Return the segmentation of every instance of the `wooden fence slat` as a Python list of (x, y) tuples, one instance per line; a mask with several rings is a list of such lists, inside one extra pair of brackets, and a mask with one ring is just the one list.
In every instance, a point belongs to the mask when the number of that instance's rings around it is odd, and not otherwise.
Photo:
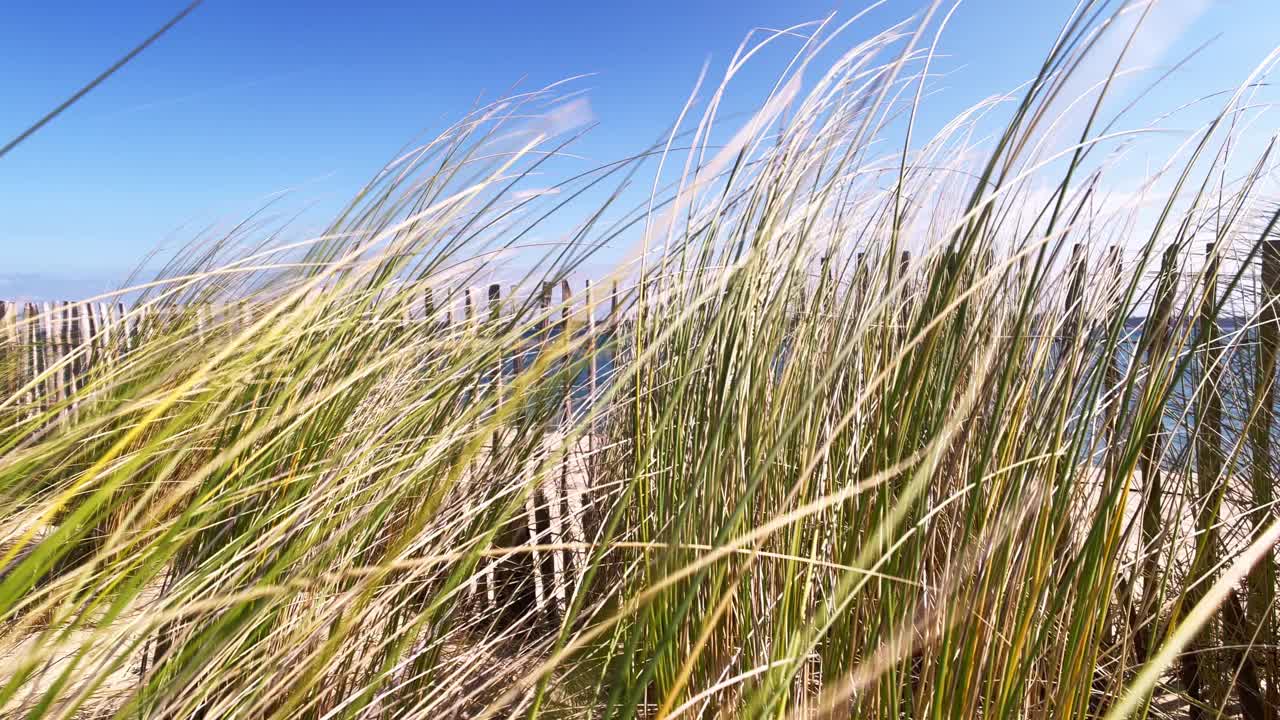
[(907, 332), (906, 326), (909, 321), (911, 313), (912, 294), (907, 281), (911, 258), (910, 250), (902, 250), (900, 254), (897, 281), (902, 282), (898, 319), (902, 334)]
[(114, 330), (114, 323), (110, 311), (110, 306), (104, 302), (98, 302), (95, 307), (95, 316), (97, 320), (100, 337), (98, 346), (100, 350), (103, 361), (107, 361), (112, 348), (112, 341)]
[(4, 376), (0, 376), (0, 392), (8, 400), (21, 384), (22, 376), (20, 364), (21, 360), (21, 349), (17, 341), (16, 322), (15, 316), (17, 311), (16, 304), (5, 301), (0, 301), (0, 348), (3, 348), (3, 354), (13, 365), (0, 368), (4, 372)]
[(101, 320), (96, 313), (99, 303), (83, 303), (81, 329), (88, 345), (88, 354), (85, 362), (92, 367), (99, 354), (101, 337), (100, 331), (102, 327)]
[(432, 288), (427, 287), (424, 291), (423, 298), (424, 320), (427, 322), (429, 327), (438, 320), (437, 312)]
[(542, 282), (538, 301), (538, 306), (539, 318), (538, 325), (539, 329), (545, 331), (550, 327), (549, 313), (554, 285), (550, 282)]
[(85, 374), (87, 370), (87, 358), (83, 350), (88, 338), (83, 331), (85, 316), (82, 303), (68, 301), (64, 317), (68, 324), (66, 335), (67, 339), (67, 352), (69, 361), (66, 367), (70, 404), (67, 411), (73, 418), (78, 411), (78, 401), (79, 391), (85, 381)]
[(55, 311), (56, 304), (45, 302), (42, 308), (42, 316), (44, 332), (43, 346), (45, 351), (43, 372), (47, 374), (48, 398), (47, 409), (51, 409), (61, 401), (61, 373), (57, 370), (61, 346), (59, 340), (57, 319)]
[[(594, 299), (594, 289), (591, 282), (586, 280), (584, 290), (586, 312), (588, 367), (588, 381), (587, 403), (594, 404), (597, 393), (598, 379), (598, 339), (596, 335), (596, 311)], [(593, 413), (592, 426), (589, 432), (589, 446), (593, 442), (595, 431), (595, 422)], [(589, 455), (593, 455), (594, 448), (589, 447)]]
[[(570, 501), (569, 461), (570, 457), (569, 448), (551, 448), (551, 452), (560, 451), (559, 465), (554, 471), (550, 482), (544, 488), (548, 519), (549, 542), (556, 544), (569, 540), (580, 540), (576, 537), (566, 537), (565, 527), (567, 519), (572, 516), (574, 506), (581, 505)], [(566, 607), (566, 589), (568, 585), (568, 569), (564, 550), (549, 553), (551, 562), (550, 575), (552, 588), (551, 597), (558, 612)], [(561, 294), (561, 317), (558, 330), (562, 341), (568, 340), (564, 334), (569, 332), (569, 318), (572, 299), (571, 288), (567, 280), (562, 280), (560, 284)], [(568, 433), (572, 418), (572, 379), (566, 376), (563, 391), (564, 395), (561, 443), (568, 442)]]
[(40, 413), (40, 403), (43, 403), (46, 397), (36, 380), (42, 372), (42, 350), (40, 344), (40, 330), (38, 316), (33, 303), (25, 303), (24, 312), (26, 343), (29, 350), (28, 354), (30, 371), (28, 378), (31, 388), (29, 392), (29, 398), (33, 413)]
[(1081, 243), (1075, 243), (1072, 248), (1071, 259), (1070, 276), (1064, 311), (1066, 322), (1063, 333), (1063, 344), (1064, 352), (1072, 346), (1082, 330), (1085, 319), (1083, 304), (1083, 296), (1087, 274), (1087, 256), (1086, 247)]
[(125, 309), (124, 303), (117, 303), (117, 309), (121, 322), (121, 346), (127, 354), (135, 348), (136, 338), (136, 317), (134, 313)]
[[(1109, 317), (1120, 310), (1121, 296), (1123, 292), (1123, 260), (1120, 246), (1114, 244), (1109, 247), (1105, 265), (1112, 291), (1107, 313)], [(1120, 385), (1122, 377), (1119, 352), (1112, 352), (1106, 371), (1106, 387), (1108, 392), (1112, 392)], [(1114, 418), (1119, 418), (1121, 414), (1118, 408), (1113, 414)], [(1116, 402), (1122, 402), (1118, 398)]]
[[(1145, 358), (1134, 357), (1134, 362), (1145, 362), (1148, 368), (1147, 391), (1152, 391), (1151, 383), (1158, 381), (1153, 367), (1162, 354), (1171, 332), (1170, 321), (1177, 285), (1176, 262), (1176, 247), (1171, 247), (1163, 255), (1151, 306), (1143, 331), (1144, 335)], [(1159, 464), (1162, 449), (1161, 434), (1164, 430), (1157, 426), (1144, 437), (1139, 460), (1144, 495), (1141, 533), (1144, 542), (1153, 542), (1163, 531), (1163, 476)], [(1140, 616), (1144, 621), (1153, 612), (1158, 601), (1158, 592), (1156, 575), (1159, 569), (1157, 555), (1149, 554), (1143, 561), (1141, 569), (1143, 583)], [(1150, 641), (1152, 633), (1146, 629), (1153, 626), (1148, 624), (1138, 631), (1135, 647), (1139, 658), (1147, 658), (1151, 650)]]
[(612, 284), (609, 317), (610, 332), (615, 331), (618, 322), (619, 308), (619, 290), (618, 281), (614, 280)]
[[(1220, 444), (1221, 422), (1221, 403), (1218, 395), (1220, 350), (1218, 343), (1216, 318), (1218, 313), (1217, 285), (1220, 259), (1212, 242), (1205, 245), (1206, 259), (1198, 318), (1199, 326), (1198, 341), (1201, 357), (1201, 376), (1199, 386), (1203, 388), (1197, 395), (1197, 411), (1195, 417), (1196, 463), (1199, 496), (1206, 504), (1222, 468), (1222, 456)], [(1216, 556), (1217, 531), (1213, 526), (1205, 528), (1206, 536), (1202, 541), (1212, 548)]]
[[(511, 365), (514, 374), (519, 374), (523, 368), (523, 345), (522, 338), (516, 338), (513, 344), (514, 345)], [(518, 295), (519, 290), (519, 286), (511, 284), (508, 288), (507, 304), (513, 308), (513, 312), (523, 315), (518, 309), (521, 302)]]
[[(69, 307), (70, 303), (66, 301), (58, 301), (53, 321), (57, 340), (57, 376), (61, 385), (58, 401), (64, 404), (70, 398), (74, 391), (73, 361), (71, 355), (71, 327)], [(59, 421), (65, 420), (65, 409), (59, 413)]]
[[(502, 314), (501, 284), (491, 283), (488, 288), (488, 310), (491, 332), (499, 333)], [(494, 562), (486, 562), (480, 581), (489, 607), (495, 607), (497, 603), (498, 577)], [(493, 381), (494, 403), (497, 410), (501, 411), (504, 400), (504, 384), (505, 358), (500, 355), (497, 360)], [(500, 446), (502, 439), (499, 429), (495, 429), (491, 437), (490, 457), (496, 461), (499, 457)]]

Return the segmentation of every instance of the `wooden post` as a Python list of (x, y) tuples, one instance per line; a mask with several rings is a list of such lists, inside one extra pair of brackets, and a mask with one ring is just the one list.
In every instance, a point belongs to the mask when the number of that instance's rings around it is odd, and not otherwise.
[[(1109, 310), (1113, 316), (1121, 311), (1123, 279), (1123, 264), (1121, 249), (1118, 245), (1111, 245), (1108, 251), (1106, 265), (1112, 280), (1112, 296)], [(1118, 351), (1114, 351), (1107, 366), (1106, 387), (1110, 393), (1119, 388), (1121, 375), (1120, 357)], [(1125, 408), (1118, 406), (1113, 416), (1118, 419)], [(1123, 399), (1117, 398), (1116, 403), (1122, 403)], [(1120, 331), (1123, 338), (1123, 326)]]
[[(544, 542), (540, 528), (551, 527), (550, 508), (560, 502), (559, 493), (555, 492), (554, 481), (534, 485), (526, 498), (526, 512), (530, 543), (537, 544)], [(531, 554), (536, 608), (541, 612), (549, 609), (553, 588), (547, 588), (549, 579), (553, 584), (555, 579), (554, 571), (549, 562), (552, 558), (544, 557), (545, 553), (535, 550)], [(551, 326), (549, 316), (554, 284), (545, 280), (541, 285), (538, 300), (538, 335), (533, 361), (538, 362), (548, 343)], [(546, 435), (544, 431), (538, 450), (530, 459), (527, 472), (536, 473), (540, 470), (547, 452)]]
[[(523, 327), (516, 327), (520, 334), (514, 338), (515, 351), (512, 360), (513, 373), (518, 374), (523, 371), (525, 349), (524, 344)], [(521, 306), (517, 293), (519, 289), (515, 284), (509, 287), (508, 302), (514, 304), (517, 308)], [(521, 316), (517, 310), (517, 316)]]
[[(0, 332), (0, 349), (3, 353), (0, 357), (4, 357), (7, 362), (15, 350), (15, 346), (12, 342), (9, 331), (9, 327), (12, 320), (12, 313), (10, 310), (10, 304), (6, 301), (0, 301)], [(8, 378), (6, 377), (0, 387), (8, 389)]]
[[(1250, 514), (1253, 538), (1257, 538), (1275, 517), (1271, 435), (1275, 419), (1275, 378), (1280, 347), (1280, 252), (1280, 238), (1262, 239), (1261, 256), (1261, 288), (1254, 400), (1256, 411), (1251, 428), (1253, 437), (1252, 478), (1252, 502), (1254, 510)], [(1280, 679), (1277, 674), (1274, 610), (1276, 577), (1274, 548), (1270, 548), (1252, 568), (1247, 579), (1246, 617), (1250, 629), (1257, 629), (1256, 643), (1266, 659), (1261, 664), (1266, 679), (1268, 706), (1275, 709), (1279, 704), (1276, 684)]]
[(59, 320), (60, 303), (44, 303), (42, 310), (45, 334), (45, 343), (46, 350), (44, 371), (48, 374), (47, 382), (48, 388), (46, 404), (51, 409), (57, 406), (62, 401), (63, 379), (61, 370), (58, 366), (60, 361), (62, 348), (60, 336), (61, 324)]
[(1237, 592), (1232, 589), (1222, 606), (1224, 630), (1224, 643), (1229, 650), (1226, 654), (1229, 656), (1232, 675), (1237, 677), (1237, 693), (1240, 704), (1241, 716), (1246, 720), (1264, 720), (1273, 714), (1275, 706), (1267, 701), (1262, 690), (1257, 664), (1249, 648), (1259, 642), (1247, 618), (1247, 612), (1242, 608)]
[[(122, 354), (126, 354), (136, 346), (136, 319), (133, 312), (127, 310), (122, 302), (117, 304), (117, 311), (120, 321), (120, 328), (121, 332), (120, 343)], [(241, 314), (243, 317), (243, 302), (241, 305)]]
[[(1158, 370), (1158, 363), (1170, 361), (1166, 356), (1170, 331), (1170, 321), (1177, 285), (1177, 246), (1169, 246), (1163, 255), (1151, 306), (1143, 330), (1142, 346), (1144, 350), (1148, 374), (1144, 392), (1151, 393), (1159, 390), (1153, 385), (1164, 377)], [(1152, 547), (1163, 530), (1163, 477), (1158, 463), (1162, 450), (1161, 435), (1163, 429), (1158, 422), (1144, 437), (1139, 464), (1144, 493), (1141, 526), (1142, 547)], [(1140, 601), (1139, 622), (1144, 624), (1136, 633), (1135, 645), (1138, 662), (1143, 663), (1149, 657), (1155, 622), (1149, 617), (1155, 610), (1158, 594), (1156, 577), (1159, 567), (1157, 554), (1148, 554), (1142, 561), (1140, 569), (1143, 580), (1142, 597)]]
[(871, 272), (866, 262), (867, 252), (857, 252), (856, 261), (850, 282), (850, 290), (853, 302), (847, 304), (852, 307), (855, 316), (870, 305), (865, 300), (867, 296)]
[[(548, 508), (550, 539), (552, 543), (560, 543), (568, 540), (580, 542), (584, 539), (566, 533), (566, 527), (572, 520), (577, 518), (581, 503), (577, 488), (571, 487), (570, 463), (574, 448), (569, 446), (569, 432), (572, 425), (574, 382), (572, 371), (575, 366), (573, 362), (567, 361), (561, 364), (566, 374), (563, 385), (563, 415), (558, 442), (563, 446), (557, 449), (561, 455), (554, 482), (548, 488), (546, 501)], [(563, 550), (551, 553), (552, 598), (558, 611), (562, 612), (566, 608), (571, 562), (565, 562), (571, 555)], [(560, 282), (562, 307), (558, 333), (561, 344), (569, 342), (572, 290), (566, 278)]]
[[(488, 296), (490, 331), (495, 334), (501, 333), (501, 284), (493, 283), (488, 286)], [(486, 600), (489, 608), (496, 607), (497, 579), (492, 562), (488, 562), (481, 579)], [(493, 382), (494, 400), (495, 408), (500, 410), (503, 403), (503, 389), (505, 366), (505, 357), (499, 353)], [(491, 458), (498, 458), (501, 439), (501, 428), (495, 428), (491, 441)]]
[[(5, 322), (5, 329), (10, 349), (12, 380), (11, 393), (15, 393), (24, 386), (28, 379), (27, 368), (29, 361), (29, 351), (25, 345), (22, 333), (24, 326), (20, 319), (21, 308), (17, 302), (10, 302), (8, 306)], [(15, 408), (14, 417), (24, 417), (27, 413), (27, 408), (21, 407), (28, 403), (28, 395), (24, 392), (18, 399), (19, 406)]]
[(566, 333), (569, 331), (569, 322), (571, 311), (572, 293), (570, 284), (566, 278), (560, 282), (562, 304), (560, 326), (560, 333)]
[(46, 396), (44, 392), (43, 382), (36, 382), (43, 369), (44, 349), (42, 339), (42, 322), (36, 307), (33, 303), (26, 303), (24, 316), (30, 360), (30, 373), (26, 379), (32, 385), (29, 394), (33, 414), (37, 414), (42, 411)]
[[(19, 357), (19, 349), (16, 339), (16, 332), (11, 332), (11, 328), (16, 328), (13, 315), (16, 311), (16, 307), (7, 302), (0, 301), (0, 360), (4, 361), (0, 369), (0, 395), (7, 398), (20, 386)], [(0, 422), (8, 422), (0, 416)]]
[[(1105, 453), (1108, 482), (1115, 477), (1116, 463), (1119, 457), (1119, 451), (1115, 446), (1118, 427), (1126, 407), (1127, 397), (1122, 396), (1121, 363), (1119, 344), (1123, 339), (1124, 330), (1123, 325), (1119, 331), (1117, 346), (1111, 349), (1111, 354), (1107, 359), (1104, 391), (1110, 395), (1111, 402), (1104, 428), (1106, 447)], [(1107, 315), (1114, 317), (1123, 317), (1120, 305), (1119, 289), (1123, 283), (1121, 254), (1119, 246), (1113, 244), (1108, 250), (1106, 266), (1112, 283), (1113, 295)], [(1134, 357), (1131, 362), (1136, 363), (1138, 359)]]
[(21, 340), (24, 345), (23, 354), (24, 358), (23, 377), (24, 384), (29, 384), (29, 389), (23, 396), (29, 407), (29, 416), (38, 412), (39, 394), (33, 381), (38, 375), (39, 358), (33, 308), (31, 303), (24, 303), (22, 314), (22, 323), (19, 329), (22, 336)]
[[(1219, 548), (1217, 524), (1220, 495), (1214, 491), (1222, 461), (1220, 443), (1221, 421), (1220, 399), (1217, 393), (1220, 349), (1217, 345), (1216, 317), (1218, 310), (1217, 285), (1219, 262), (1213, 242), (1205, 246), (1206, 263), (1197, 303), (1197, 342), (1200, 364), (1199, 391), (1195, 394), (1193, 440), (1196, 471), (1193, 505), (1201, 508), (1196, 520), (1197, 546), (1187, 581), (1183, 613), (1196, 605), (1214, 580)], [(1216, 617), (1201, 632), (1191, 653), (1184, 655), (1178, 671), (1191, 697), (1199, 697), (1213, 703), (1213, 696), (1223, 694), (1212, 687), (1219, 665), (1217, 654), (1205, 649), (1214, 646)]]
[[(1206, 262), (1198, 318), (1198, 341), (1201, 357), (1200, 392), (1196, 395), (1195, 435), (1197, 486), (1200, 501), (1214, 517), (1217, 513), (1216, 504), (1209, 501), (1222, 468), (1222, 455), (1220, 446), (1221, 428), (1221, 402), (1217, 391), (1220, 373), (1219, 363), (1221, 350), (1217, 345), (1217, 330), (1216, 319), (1218, 312), (1217, 284), (1219, 269), (1219, 259), (1212, 242), (1206, 245)], [(1217, 556), (1217, 533), (1214, 518), (1209, 517), (1200, 529), (1205, 534), (1202, 538), (1212, 556)], [(1205, 585), (1211, 584), (1211, 579), (1207, 579)], [(1205, 572), (1211, 572), (1209, 564)]]
[[(588, 364), (587, 369), (587, 403), (593, 406), (597, 395), (598, 381), (597, 371), (598, 363), (597, 351), (598, 345), (598, 339), (596, 335), (596, 324), (594, 294), (594, 290), (590, 280), (586, 280), (584, 292), (585, 296)], [(588, 431), (588, 455), (593, 455), (594, 447), (595, 419), (593, 411), (591, 425)]]
[[(571, 286), (567, 280), (562, 280), (560, 284), (562, 304), (557, 332), (561, 342), (569, 342), (571, 333), (570, 324), (572, 297)], [(565, 390), (563, 423), (567, 426), (572, 416), (572, 391), (575, 377), (567, 376), (563, 385), (564, 392)], [(572, 370), (573, 362), (565, 362), (566, 373)]]
[(489, 319), (495, 326), (499, 321), (501, 317), (501, 285), (497, 283), (491, 283), (488, 287), (488, 297)]
[(1063, 336), (1063, 352), (1069, 350), (1078, 338), (1083, 328), (1084, 314), (1082, 306), (1087, 270), (1087, 255), (1085, 246), (1081, 243), (1077, 243), (1073, 246), (1071, 258), (1071, 272), (1065, 304), (1064, 313), (1066, 320)]
[(902, 291), (899, 312), (899, 324), (904, 338), (911, 313), (911, 293), (907, 281), (911, 255), (909, 250), (903, 250), (900, 255), (898, 279), (902, 284)]
[[(74, 353), (77, 337), (74, 331), (74, 320), (72, 313), (73, 304), (68, 301), (61, 301), (59, 305), (55, 320), (59, 343), (59, 362), (61, 366), (59, 374), (62, 384), (60, 395), (60, 400), (68, 403), (75, 393), (76, 381), (76, 367)], [(69, 405), (60, 415), (60, 419), (65, 421), (69, 412)]]
[[(72, 336), (70, 318), (70, 302), (63, 300), (57, 304), (54, 316), (54, 332), (58, 338), (58, 376), (61, 387), (58, 394), (58, 401), (68, 400), (76, 390), (76, 374), (73, 361), (71, 357), (74, 337)], [(66, 414), (59, 414), (61, 419)]]
[(541, 290), (538, 303), (539, 315), (539, 328), (545, 332), (550, 326), (549, 319), (549, 313), (554, 285), (552, 282), (543, 282), (541, 286)]
[(86, 375), (82, 379), (82, 386), (88, 387), (90, 380), (89, 373), (93, 372), (95, 366), (100, 360), (102, 354), (100, 348), (102, 340), (100, 333), (102, 326), (102, 321), (95, 311), (99, 305), (95, 303), (82, 303), (81, 330), (84, 338), (83, 359)]
[(516, 373), (523, 371), (524, 357), (525, 353), (531, 353), (535, 362), (542, 349), (542, 345), (546, 342), (549, 326), (548, 314), (552, 296), (553, 284), (549, 282), (543, 282), (540, 287), (535, 311), (537, 318), (535, 325), (536, 335), (533, 341), (533, 347), (531, 351), (526, 345), (524, 337), (517, 339), (518, 348), (516, 366)]
[[(491, 283), (488, 287), (488, 332), (496, 336), (502, 332), (501, 324), (502, 305), (501, 296), (501, 285), (497, 283)], [(506, 357), (500, 350), (496, 365), (494, 380), (494, 389), (497, 394), (496, 402), (500, 408), (502, 398), (502, 385), (505, 371)]]
[(619, 290), (618, 281), (614, 280), (612, 283), (611, 292), (611, 300), (609, 316), (611, 323), (616, 325), (618, 317), (619, 307)]
[[(488, 286), (488, 312), (489, 332), (497, 337), (501, 332), (501, 317), (502, 313), (501, 284), (493, 283)], [(494, 371), (493, 388), (495, 395), (495, 407), (500, 408), (503, 401), (503, 387), (506, 361), (506, 357), (500, 351)], [(495, 432), (494, 444), (496, 448), (498, 437)]]
[(424, 320), (428, 329), (432, 329), (434, 324), (438, 322), (438, 316), (436, 306), (434, 300), (432, 288), (429, 287), (424, 290), (423, 300), (424, 312)]
[(95, 315), (97, 322), (97, 331), (100, 335), (98, 344), (100, 361), (108, 361), (115, 333), (115, 324), (110, 312), (110, 306), (105, 303), (101, 302), (96, 305)]
[(68, 413), (74, 418), (79, 403), (74, 400), (85, 381), (84, 375), (87, 370), (86, 356), (84, 352), (84, 346), (88, 339), (82, 331), (84, 317), (83, 304), (69, 301), (64, 307), (64, 329), (67, 345), (68, 362), (66, 369), (68, 380), (68, 399), (71, 403), (68, 408)]
[[(21, 306), (16, 302), (10, 303), (6, 329), (9, 335), (13, 354), (14, 392), (25, 383), (25, 368), (27, 361), (27, 353), (23, 346), (22, 325), (20, 320)], [(25, 396), (19, 398), (19, 404), (25, 404), (26, 399)], [(19, 416), (25, 413), (19, 411)]]
[(99, 348), (101, 340), (102, 320), (96, 311), (101, 304), (93, 303), (84, 303), (83, 308), (81, 329), (86, 339), (86, 344), (90, 347), (86, 348), (86, 365), (91, 366), (95, 363), (99, 354)]

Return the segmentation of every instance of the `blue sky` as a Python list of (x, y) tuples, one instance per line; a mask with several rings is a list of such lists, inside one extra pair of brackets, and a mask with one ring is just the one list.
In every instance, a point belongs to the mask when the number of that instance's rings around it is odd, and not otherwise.
[[(300, 202), (335, 207), (413, 136), (446, 126), (481, 96), (492, 99), (518, 82), (528, 89), (578, 73), (598, 73), (585, 84), (600, 127), (577, 149), (598, 161), (614, 159), (649, 144), (674, 117), (706, 60), (718, 72), (746, 33), (756, 26), (777, 27), (863, 8), (861, 2), (739, 0), (512, 2), (291, 2), (211, 0), (125, 69), (0, 162), (0, 275), (77, 278), (117, 277), (159, 243), (178, 244), (211, 223), (239, 218), (276, 192), (289, 189)], [(8, 140), (164, 22), (182, 3), (154, 0), (109, 2), (20, 0), (8, 6), (0, 30), (0, 142)], [(1064, 0), (974, 0), (962, 4), (944, 38), (938, 69), (950, 72), (929, 102), (927, 126), (978, 100), (1026, 81), (1074, 4)], [(1280, 41), (1280, 4), (1272, 0), (1164, 0), (1149, 59), (1167, 61), (1219, 33), (1224, 36), (1150, 101), (1152, 113), (1236, 83)], [(920, 2), (891, 1), (870, 15), (847, 41), (871, 34), (919, 9)], [(762, 59), (738, 86), (747, 93), (767, 87), (780, 67), (780, 54)]]

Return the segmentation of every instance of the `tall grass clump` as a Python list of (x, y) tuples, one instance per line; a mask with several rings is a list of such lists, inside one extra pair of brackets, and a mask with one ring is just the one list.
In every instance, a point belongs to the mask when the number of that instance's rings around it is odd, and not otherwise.
[[(1130, 186), (1112, 170), (1163, 123), (1134, 126), (1119, 84), (1140, 6), (1083, 1), (1023, 88), (968, 108), (927, 138), (920, 129), (938, 41), (952, 15), (939, 7), (861, 40), (861, 15), (749, 38), (719, 84), (703, 81), (665, 139), (639, 155), (552, 182), (582, 131), (561, 124), (577, 95), (568, 82), (478, 108), (425, 146), (408, 148), (315, 238), (288, 242), (264, 215), (194, 244), (139, 289), (126, 317), (98, 329), (94, 343), (31, 375), (21, 331), (5, 337), (0, 472), (5, 542), (0, 548), (0, 707), (13, 717), (304, 718), (373, 717), (780, 717), (971, 718), (1273, 717), (1277, 707), (1274, 524), (1276, 300), (1280, 287), (1280, 210), (1261, 189), (1273, 172), (1272, 139), (1252, 158), (1237, 156), (1277, 56), (1268, 57), (1230, 92), (1190, 103), (1219, 109)], [(772, 90), (745, 119), (721, 110), (734, 77), (764, 46), (800, 45)], [(620, 258), (615, 271), (563, 302), (550, 294), (589, 263)], [(71, 393), (34, 401), (48, 380), (77, 362), (85, 369)], [(1114, 70), (1088, 77), (1095, 60)]]

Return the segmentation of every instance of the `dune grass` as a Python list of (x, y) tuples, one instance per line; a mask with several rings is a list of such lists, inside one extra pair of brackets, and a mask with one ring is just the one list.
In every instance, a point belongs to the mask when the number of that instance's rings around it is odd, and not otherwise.
[[(1109, 93), (1117, 76), (1083, 77), (1079, 69), (1113, 28), (1114, 4), (1083, 1), (1027, 86), (964, 112), (927, 139), (914, 130), (945, 12), (937, 8), (866, 40), (848, 41), (861, 19), (804, 24), (751, 42), (805, 42), (753, 117), (720, 119), (721, 94), (758, 45), (745, 44), (719, 86), (705, 85), (667, 138), (640, 155), (546, 184), (578, 136), (541, 121), (576, 96), (569, 82), (476, 109), (427, 145), (406, 150), (314, 240), (285, 243), (257, 217), (176, 257), (118, 324), (100, 329), (98, 354), (72, 397), (46, 408), (27, 402), (46, 378), (21, 376), (23, 346), (4, 344), (0, 487), (6, 543), (0, 549), (0, 708), (13, 717), (314, 718), (363, 717), (683, 717), (1070, 718), (1270, 716), (1276, 703), (1273, 408), (1275, 289), (1258, 281), (1280, 214), (1260, 189), (1273, 148), (1243, 163), (1231, 149), (1274, 56), (1215, 101), (1222, 109), (1115, 207), (1108, 170), (1142, 134)], [(592, 302), (540, 303), (541, 291), (622, 246), (627, 254), (614, 276), (597, 278)], [(500, 307), (474, 289), (521, 271)], [(560, 506), (567, 465), (587, 478), (587, 492)], [(529, 528), (530, 509), (563, 523), (555, 534)], [(582, 398), (585, 369), (605, 355), (609, 366)], [(557, 222), (574, 229), (550, 248), (535, 238)], [(618, 312), (606, 316), (605, 287), (622, 286)], [(636, 205), (629, 189), (649, 177), (654, 190)]]

